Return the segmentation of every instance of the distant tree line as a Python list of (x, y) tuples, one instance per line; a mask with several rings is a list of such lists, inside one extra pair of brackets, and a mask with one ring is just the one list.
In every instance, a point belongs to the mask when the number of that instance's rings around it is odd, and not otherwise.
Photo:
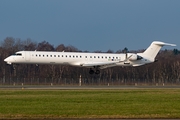
[[(87, 51), (82, 51), (77, 48), (73, 46), (66, 46), (63, 44), (58, 45), (55, 47), (47, 41), (43, 41), (39, 43), (35, 42), (30, 39), (25, 40), (17, 39), (10, 37), (8, 37), (1, 41), (0, 48), (0, 65), (1, 63), (0, 70), (0, 85), (7, 84), (15, 85), (16, 84), (45, 84), (68, 85), (78, 85), (80, 79), (83, 86), (84, 85), (125, 85), (144, 84), (153, 85), (157, 84), (161, 85), (166, 84), (172, 84), (176, 85), (180, 84), (180, 52), (178, 49), (168, 50), (161, 50), (157, 56), (158, 62), (138, 67), (114, 67), (101, 70), (101, 73), (98, 75), (90, 75), (88, 68), (77, 67), (62, 65), (43, 65), (27, 64), (7, 65), (4, 61), (5, 58), (13, 54), (18, 51), (24, 50), (25, 51), (35, 51), (33, 50), (42, 51), (50, 51), (81, 52), (89, 52)], [(125, 48), (121, 50), (117, 50), (115, 53), (134, 52), (143, 52), (144, 50), (133, 51), (129, 51)], [(112, 50), (107, 50), (107, 53), (114, 53)], [(96, 52), (102, 52), (100, 51), (93, 51)]]

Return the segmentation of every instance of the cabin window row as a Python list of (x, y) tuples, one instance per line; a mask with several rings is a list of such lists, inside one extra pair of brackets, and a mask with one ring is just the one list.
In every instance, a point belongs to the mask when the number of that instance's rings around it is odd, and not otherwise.
[(60, 55), (62, 56), (58, 55), (39, 55), (41, 54), (37, 55), (36, 53), (36, 57), (68, 57), (72, 58), (70, 57), (77, 58), (82, 58), (82, 56), (74, 56), (68, 55), (70, 56), (66, 55)]
[[(40, 55), (36, 54), (36, 57), (64, 57), (68, 58), (66, 57), (73, 58), (82, 58), (82, 56), (81, 56), (75, 55), (77, 56), (73, 55), (68, 55), (70, 56), (66, 55), (42, 55), (38, 54)], [(104, 56), (85, 56), (85, 58), (89, 58), (87, 57), (92, 58), (100, 58), (104, 59), (102, 58), (109, 59), (107, 58), (112, 59), (120, 59), (117, 57), (112, 57), (108, 56), (110, 57)]]

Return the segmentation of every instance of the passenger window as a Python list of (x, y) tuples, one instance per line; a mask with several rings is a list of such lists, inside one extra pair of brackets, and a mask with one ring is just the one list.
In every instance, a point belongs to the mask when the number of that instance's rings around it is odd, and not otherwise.
[(52, 57), (52, 55), (49, 56)]

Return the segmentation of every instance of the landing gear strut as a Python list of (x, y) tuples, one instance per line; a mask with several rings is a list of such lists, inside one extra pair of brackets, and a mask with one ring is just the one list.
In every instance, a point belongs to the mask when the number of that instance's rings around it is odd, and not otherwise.
[(89, 74), (95, 74), (93, 73), (98, 74), (100, 74), (100, 70), (96, 69), (96, 71), (95, 71), (92, 69), (90, 69), (89, 72)]

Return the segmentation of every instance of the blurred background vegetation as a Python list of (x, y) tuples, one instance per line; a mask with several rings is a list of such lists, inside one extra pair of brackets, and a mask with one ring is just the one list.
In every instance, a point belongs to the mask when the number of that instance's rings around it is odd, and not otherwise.
[[(42, 51), (57, 51), (62, 52), (60, 51), (71, 52), (89, 52), (87, 51), (82, 51), (75, 47), (70, 45), (66, 47), (63, 43), (55, 46), (46, 41), (43, 41), (39, 43), (35, 42), (30, 39), (23, 40), (10, 37), (6, 37), (0, 44), (0, 85), (16, 85), (20, 84), (37, 85), (46, 85), (50, 84), (57, 85), (78, 85), (80, 78), (82, 85), (166, 85), (164, 84), (173, 85), (180, 85), (180, 52), (178, 49), (166, 50), (161, 50), (157, 56), (158, 62), (138, 67), (114, 67), (101, 70), (101, 73), (98, 75), (89, 75), (89, 69), (80, 67), (67, 66), (63, 65), (46, 65), (24, 64), (18, 64), (13, 66), (11, 65), (7, 65), (4, 61), (5, 58), (13, 54), (18, 51), (24, 50), (25, 51), (35, 51), (33, 50)], [(126, 47), (115, 52), (112, 50), (107, 50), (107, 53), (123, 53), (127, 51), (136, 53), (138, 52), (142, 52), (145, 50), (130, 51)], [(97, 50), (96, 52), (102, 52)]]

